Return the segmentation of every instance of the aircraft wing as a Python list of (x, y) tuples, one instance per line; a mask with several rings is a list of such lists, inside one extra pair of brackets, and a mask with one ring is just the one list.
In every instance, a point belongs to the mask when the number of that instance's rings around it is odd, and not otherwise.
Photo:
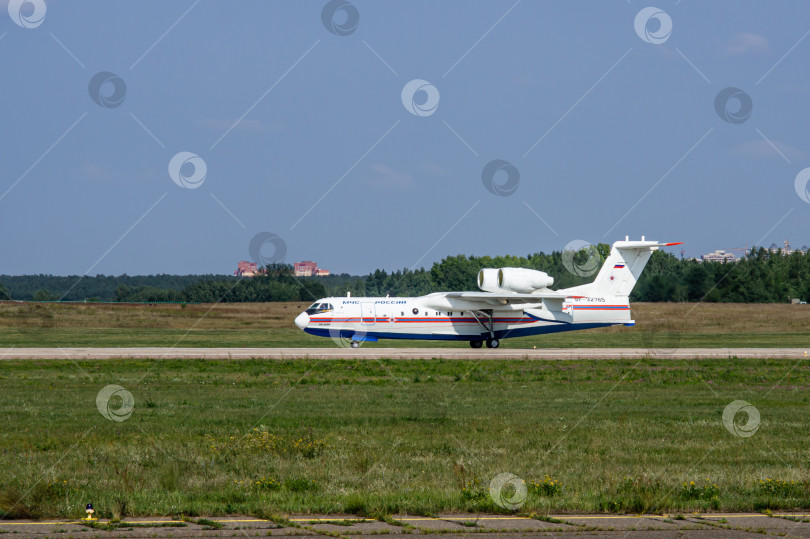
[(480, 304), (480, 309), (508, 305), (536, 304), (546, 301), (557, 301), (561, 302), (572, 295), (550, 291), (529, 294), (509, 293), (477, 292), (473, 291), (465, 292), (451, 292), (441, 293), (441, 295), (452, 301), (454, 299), (474, 304)]
[(528, 294), (508, 293), (476, 292), (471, 291), (469, 292), (449, 292), (443, 293), (446, 297), (463, 299), (468, 300), (478, 300), (493, 301), (513, 303), (537, 303), (545, 299), (564, 299), (571, 296), (568, 294), (563, 294), (552, 291)]

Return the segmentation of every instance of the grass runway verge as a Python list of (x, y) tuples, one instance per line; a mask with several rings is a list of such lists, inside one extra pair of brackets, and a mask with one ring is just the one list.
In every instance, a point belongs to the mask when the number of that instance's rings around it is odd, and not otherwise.
[[(79, 304), (0, 302), (0, 347), (146, 347), (150, 346), (209, 347), (336, 347), (332, 339), (312, 336), (295, 327), (292, 319), (308, 305), (300, 303), (156, 304)], [(772, 304), (652, 303), (632, 303), (632, 314), (637, 323), (635, 327), (616, 327), (505, 339), (500, 342), (503, 348), (577, 348), (610, 347), (657, 349), (720, 347), (801, 347), (810, 345), (810, 305)], [(466, 347), (466, 342), (438, 341), (417, 341), (389, 339), (374, 343), (364, 343), (365, 347)]]
[[(810, 484), (807, 410), (810, 367), (806, 361), (727, 359), (717, 360), (491, 361), (401, 360), (394, 361), (224, 360), (70, 362), (66, 361), (7, 361), (0, 374), (0, 511), (8, 517), (79, 518), (91, 502), (101, 518), (156, 515), (213, 516), (239, 514), (267, 517), (288, 514), (345, 514), (370, 515), (505, 512), (489, 494), (490, 479), (505, 471), (523, 478), (529, 491), (519, 513), (657, 512), (797, 510), (810, 508)], [(749, 437), (735, 436), (723, 424), (723, 410), (735, 399), (750, 402), (760, 413), (758, 429)], [(132, 415), (119, 422), (103, 418), (97, 406), (100, 390), (110, 384), (120, 385), (134, 397)], [(114, 412), (127, 400), (118, 392), (102, 409)]]

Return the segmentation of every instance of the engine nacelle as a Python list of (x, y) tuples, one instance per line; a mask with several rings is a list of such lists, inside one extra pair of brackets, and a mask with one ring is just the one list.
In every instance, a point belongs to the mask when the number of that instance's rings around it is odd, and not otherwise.
[(523, 268), (502, 268), (497, 271), (497, 286), (504, 290), (519, 293), (529, 294), (541, 289), (547, 288), (553, 285), (554, 279), (546, 273), (541, 271)]
[(498, 285), (498, 269), (488, 268), (480, 269), (478, 276), (478, 286), (482, 291), (491, 292), (502, 292)]

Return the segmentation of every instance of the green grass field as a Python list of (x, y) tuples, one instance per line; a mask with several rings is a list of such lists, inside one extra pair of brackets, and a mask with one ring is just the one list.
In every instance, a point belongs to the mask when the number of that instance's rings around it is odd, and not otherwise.
[[(213, 304), (185, 305), (170, 304), (148, 305), (114, 304), (49, 304), (0, 302), (0, 347), (92, 347), (161, 346), (200, 347), (335, 347), (333, 340), (305, 334), (294, 326), (293, 318), (307, 306), (293, 303)], [(806, 305), (772, 304), (731, 304), (642, 303), (631, 305), (636, 327), (616, 327), (502, 340), (504, 348), (583, 347), (632, 347), (656, 349), (668, 349), (680, 347), (802, 347), (810, 344), (810, 308)], [(364, 343), (368, 347), (468, 347), (465, 342), (383, 340), (378, 343)]]
[[(98, 516), (247, 514), (266, 517), (291, 513), (346, 513), (381, 516), (403, 512), (428, 515), (443, 512), (504, 511), (488, 496), (489, 481), (502, 471), (518, 475), (529, 487), (522, 513), (750, 510), (810, 508), (808, 392), (810, 367), (806, 362), (732, 359), (695, 361), (378, 361), (106, 361), (102, 362), (4, 361), (0, 373), (0, 510), (14, 517), (80, 517), (86, 503), (94, 503)], [(731, 435), (722, 422), (723, 409), (734, 400), (745, 400), (757, 407), (762, 421), (752, 437)], [(120, 384), (134, 396), (132, 416), (120, 422), (105, 419), (97, 408), (96, 397), (107, 384)], [(125, 401), (115, 395), (109, 402), (113, 411)]]

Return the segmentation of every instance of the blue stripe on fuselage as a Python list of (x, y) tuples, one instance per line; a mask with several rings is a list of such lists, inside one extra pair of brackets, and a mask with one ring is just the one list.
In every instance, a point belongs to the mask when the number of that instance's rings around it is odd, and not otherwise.
[[(339, 330), (323, 328), (311, 328), (307, 327), (304, 331), (315, 336), (351, 339), (355, 333), (371, 337), (387, 339), (436, 340), (448, 340), (459, 341), (482, 340), (490, 337), (488, 333), (462, 335), (427, 334), (413, 333), (399, 333), (375, 331), (351, 330)], [(524, 327), (507, 330), (498, 330), (494, 332), (496, 338), (500, 339), (535, 335), (612, 326), (623, 324), (619, 323), (593, 323), (571, 324), (565, 323), (558, 325), (531, 327)]]

